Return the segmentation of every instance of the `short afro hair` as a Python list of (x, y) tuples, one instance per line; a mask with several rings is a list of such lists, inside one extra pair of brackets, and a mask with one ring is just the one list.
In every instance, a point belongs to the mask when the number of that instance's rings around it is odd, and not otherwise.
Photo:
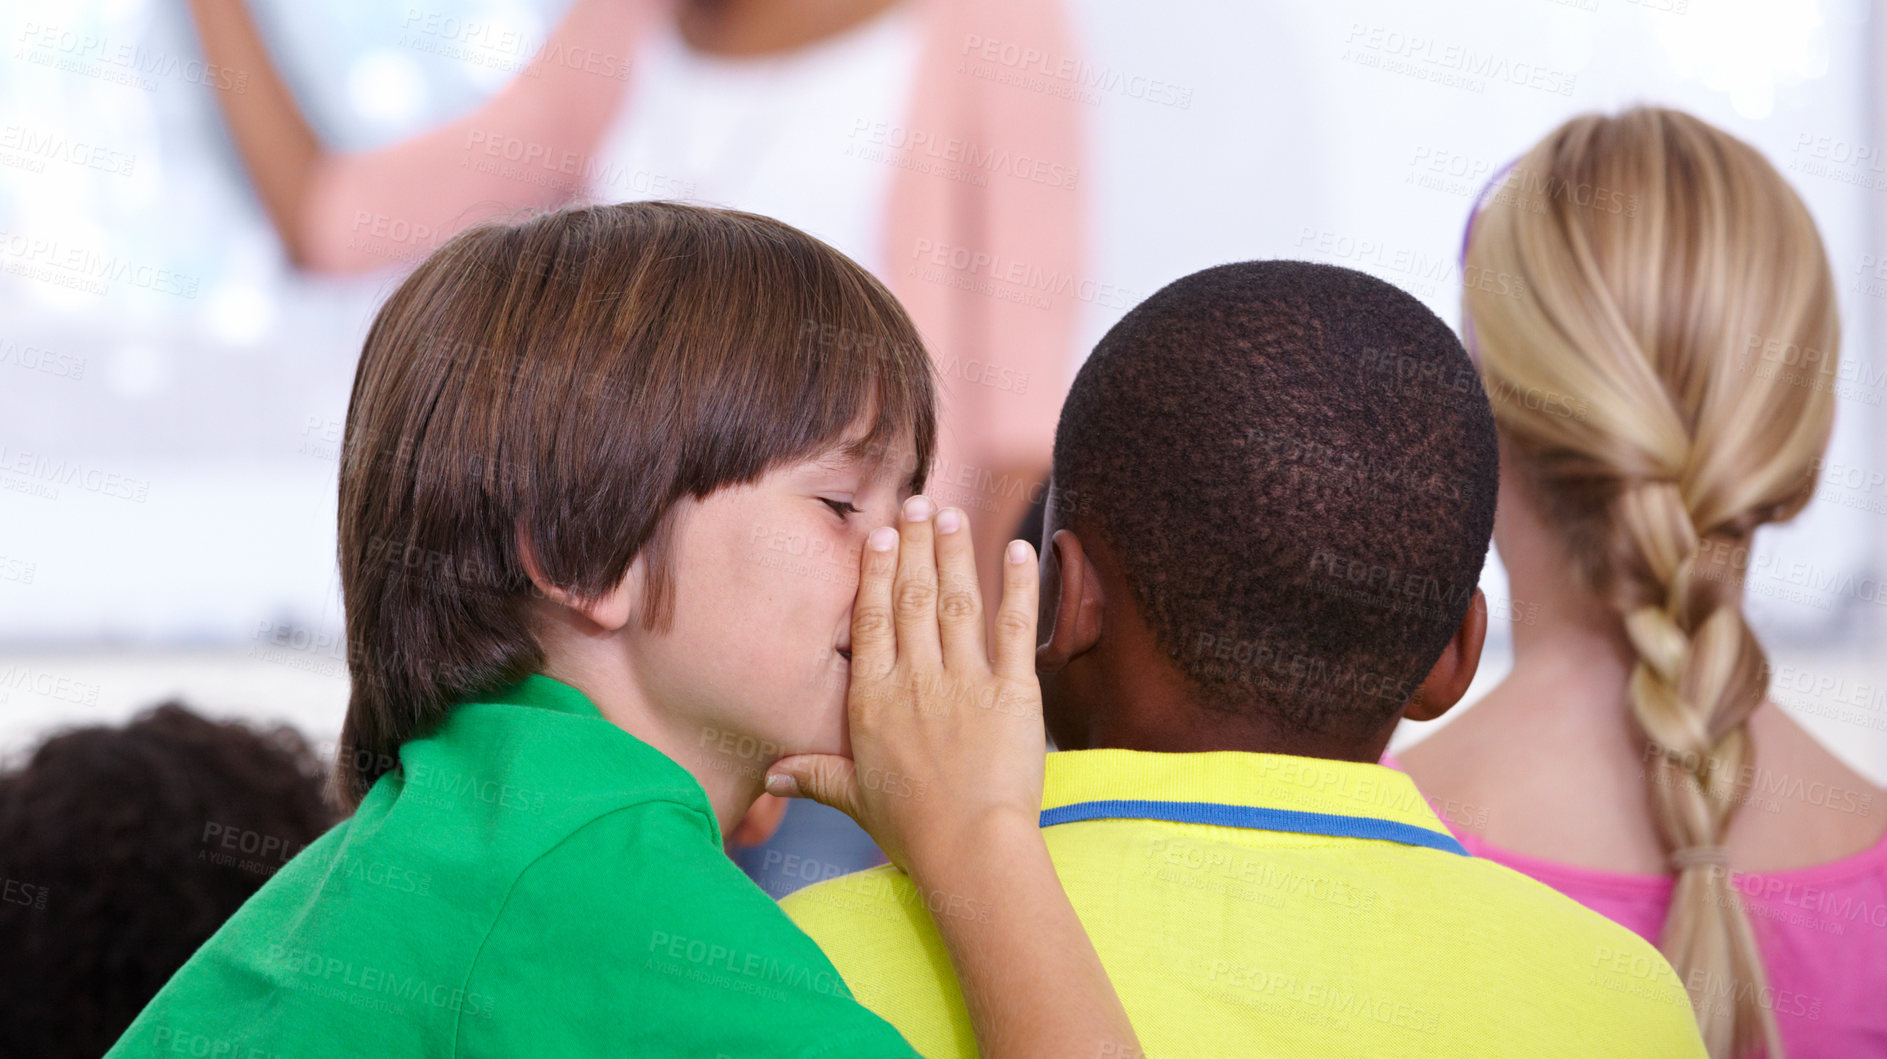
[(1399, 715), (1451, 638), (1471, 603), (1491, 535), (1499, 480), (1495, 421), (1475, 368), (1452, 330), (1415, 298), (1383, 281), (1350, 269), (1298, 261), (1256, 261), (1219, 266), (1183, 277), (1136, 306), (1106, 334), (1078, 373), (1061, 416), (1054, 447), (1052, 508), (1058, 525), (1099, 536), (1118, 559), (1138, 612), (1208, 710), (1247, 715), (1259, 710), (1287, 729), (1338, 739), (1367, 739)]
[(0, 951), (0, 1055), (58, 1059), (103, 1055), (165, 983), (279, 867), (333, 824), (339, 816), (324, 795), (325, 767), (298, 733), (282, 726), (258, 731), (240, 723), (212, 721), (172, 701), (146, 712), (123, 727), (88, 726), (51, 736), (21, 765), (0, 775)]

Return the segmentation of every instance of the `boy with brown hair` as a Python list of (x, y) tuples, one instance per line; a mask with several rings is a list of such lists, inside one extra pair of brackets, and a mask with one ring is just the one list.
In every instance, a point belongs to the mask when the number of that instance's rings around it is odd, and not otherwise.
[[(935, 439), (929, 360), (902, 308), (858, 265), (803, 233), (765, 217), (658, 202), (567, 210), (460, 234), (407, 277), (374, 319), (354, 382), (340, 480), (340, 557), (353, 685), (339, 759), (340, 788), (355, 812), (283, 868), (165, 987), (110, 1053), (202, 1055), (911, 1056), (893, 1029), (854, 1002), (824, 957), (723, 854), (722, 838), (760, 794), (769, 764), (784, 753), (851, 753), (835, 781), (866, 828), (925, 885), (992, 908), (951, 938), (964, 972), (991, 1000), (975, 1012), (993, 1053), (1018, 1056), (1132, 1046), (1132, 1032), (1056, 882), (1031, 816), (1040, 791), (1041, 701), (1030, 665), (1035, 599), (1033, 552), (1014, 541), (994, 651), (986, 643), (964, 518), (917, 496)], [(842, 573), (818, 578), (768, 564), (758, 542), (776, 530), (821, 542)], [(870, 780), (893, 772), (923, 786), (922, 799)], [(417, 874), (435, 881), (425, 894), (383, 882)], [(958, 708), (988, 696), (1006, 711)]]

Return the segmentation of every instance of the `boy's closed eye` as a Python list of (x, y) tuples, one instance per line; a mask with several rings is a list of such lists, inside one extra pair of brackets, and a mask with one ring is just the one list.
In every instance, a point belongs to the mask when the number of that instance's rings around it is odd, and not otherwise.
[(861, 513), (862, 509), (855, 505), (851, 500), (826, 497), (818, 498), (824, 503), (844, 522), (850, 515)]

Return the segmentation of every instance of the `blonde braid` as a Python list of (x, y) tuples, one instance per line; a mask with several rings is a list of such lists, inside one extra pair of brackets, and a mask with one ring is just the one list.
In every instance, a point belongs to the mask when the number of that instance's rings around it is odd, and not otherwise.
[(1731, 884), (1725, 835), (1741, 801), (1741, 780), (1753, 756), (1746, 720), (1764, 698), (1765, 655), (1721, 581), (1701, 577), (1700, 541), (1677, 485), (1659, 482), (1627, 487), (1614, 504), (1613, 522), (1630, 576), (1615, 581), (1614, 600), (1639, 659), (1628, 680), (1627, 698), (1634, 717), (1656, 753), (1647, 772), (1656, 824), (1678, 874), (1670, 905), (1692, 914), (1671, 916), (1660, 946), (1689, 990), (1711, 1055), (1743, 1055), (1760, 1043), (1773, 1057), (1782, 1054), (1772, 1013), (1760, 1004), (1767, 982), (1749, 918)]
[(1757, 526), (1794, 517), (1813, 495), (1815, 466), (1832, 428), (1832, 389), (1761, 369), (1757, 353), (1777, 344), (1816, 350), (1831, 374), (1839, 338), (1832, 274), (1811, 218), (1785, 182), (1752, 148), (1692, 117), (1664, 109), (1638, 108), (1610, 118), (1590, 114), (1568, 121), (1530, 151), (1473, 220), (1465, 264), (1485, 281), (1467, 284), (1465, 319), (1507, 450), (1549, 524), (1560, 528), (1582, 583), (1615, 609), (1636, 656), (1623, 697), (1650, 745), (1647, 775), (1652, 813), (1677, 878), (1660, 946), (1688, 989), (1711, 1056), (1782, 1055), (1754, 929), (1731, 884), (1726, 837), (1755, 757), (1746, 722), (1766, 697), (1766, 657), (1741, 612), (1742, 574), (1722, 557), (1743, 556)]

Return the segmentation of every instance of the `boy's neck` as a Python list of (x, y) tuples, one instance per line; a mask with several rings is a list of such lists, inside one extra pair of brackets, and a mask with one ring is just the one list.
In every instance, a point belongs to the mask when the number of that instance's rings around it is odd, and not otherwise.
[(1392, 720), (1369, 738), (1321, 736), (1273, 719), (1291, 714), (1265, 703), (1216, 709), (1201, 697), (1201, 689), (1184, 677), (1134, 604), (1121, 564), (1102, 535), (1076, 527), (1103, 599), (1099, 640), (1045, 680), (1045, 705), (1053, 699), (1053, 732), (1061, 749), (1122, 749), (1166, 753), (1229, 751), (1278, 754), (1378, 763), (1396, 726)]
[(1374, 763), (1379, 760), (1395, 727), (1393, 721), (1369, 738), (1311, 734), (1275, 719), (1290, 714), (1267, 703), (1218, 707), (1203, 699), (1201, 689), (1182, 675), (1136, 609), (1128, 602), (1131, 593), (1100, 545), (1100, 578), (1107, 594), (1100, 642), (1053, 677), (1060, 714), (1072, 715), (1054, 729), (1058, 740), (1068, 738), (1063, 749), (1112, 748), (1168, 753), (1198, 753), (1220, 751), (1280, 754)]
[(580, 664), (571, 659), (547, 659), (544, 674), (581, 690), (608, 721), (659, 751), (689, 772), (702, 787), (725, 840), (764, 790), (765, 773), (770, 761), (732, 759), (718, 750), (718, 740), (705, 738), (702, 725), (679, 721), (654, 708), (640, 688), (622, 674)]
[(1369, 739), (1337, 738), (1291, 730), (1229, 712), (1214, 711), (1191, 700), (1163, 701), (1156, 695), (1128, 704), (1117, 700), (1091, 702), (1084, 731), (1065, 749), (1121, 749), (1161, 753), (1201, 753), (1223, 751), (1276, 754), (1370, 763), (1379, 763), (1394, 730), (1393, 723)]

